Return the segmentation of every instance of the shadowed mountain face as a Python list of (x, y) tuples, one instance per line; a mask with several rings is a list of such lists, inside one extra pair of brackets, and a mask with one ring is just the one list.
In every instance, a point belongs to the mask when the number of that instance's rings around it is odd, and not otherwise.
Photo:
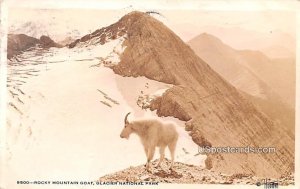
[(278, 60), (273, 60), (269, 58), (262, 53), (258, 51), (245, 50), (241, 51), (236, 50), (230, 47), (214, 36), (204, 33), (189, 41), (188, 43), (198, 56), (202, 58), (218, 73), (234, 86), (243, 91), (253, 96), (264, 98), (268, 98), (270, 95), (274, 96), (274, 92), (287, 102), (290, 107), (294, 109), (295, 99), (295, 62), (287, 59), (280, 59), (282, 60), (279, 64)]
[(293, 57), (289, 59), (270, 59), (262, 53), (258, 51), (242, 50), (244, 51), (239, 51), (241, 61), (239, 63), (246, 67), (254, 73), (272, 89), (275, 93), (279, 94), (280, 97), (286, 101), (291, 108), (295, 108), (295, 87), (296, 75), (295, 71), (296, 69), (295, 64), (295, 60), (293, 60)]
[(246, 67), (239, 63), (242, 61), (241, 57), (238, 52), (225, 44), (222, 41), (215, 37), (206, 33), (204, 33), (189, 41), (188, 43), (198, 56), (204, 60), (218, 73), (227, 81), (237, 88), (251, 95), (256, 96), (263, 98), (265, 97), (265, 90), (266, 84), (256, 75), (250, 70)]
[(44, 36), (41, 36), (39, 42), (43, 48), (57, 47), (58, 48), (62, 47), (63, 46), (53, 41), (50, 37), (46, 36), (42, 35)]
[(294, 142), (290, 136), (268, 117), (260, 111), (237, 91), (235, 87), (228, 83), (195, 54), (193, 50), (169, 29), (160, 22), (147, 14), (139, 12), (133, 12), (126, 15), (113, 25), (98, 30), (75, 41), (70, 47), (74, 47), (79, 43), (97, 42), (101, 44), (110, 39), (124, 36), (125, 40), (122, 45), (127, 47), (121, 56), (121, 61), (118, 65), (112, 66), (113, 72), (125, 76), (145, 76), (151, 79), (176, 85), (164, 93), (162, 97), (157, 98), (151, 102), (150, 109), (157, 110), (158, 116), (174, 116), (187, 122), (186, 130), (190, 131), (193, 141), (201, 146), (222, 146), (243, 147), (247, 146), (260, 147), (276, 147), (276, 153), (272, 154), (238, 154), (208, 154), (206, 162), (207, 168), (226, 173), (248, 173), (265, 177), (278, 177), (288, 172), (293, 172), (294, 166)]
[(37, 45), (39, 45), (43, 48), (57, 47), (61, 47), (62, 46), (58, 44), (53, 41), (50, 37), (46, 36), (41, 36), (40, 39), (37, 39), (33, 37), (28, 36), (24, 34), (8, 34), (7, 47), (7, 58), (9, 59), (18, 54), (28, 49)]
[(18, 54), (22, 51), (34, 46), (39, 43), (39, 40), (35, 38), (28, 36), (24, 34), (8, 34), (7, 47), (7, 57), (10, 58), (17, 54)]
[(227, 81), (229, 82), (238, 89), (246, 93), (248, 98), (274, 121), (278, 121), (290, 134), (290, 136), (294, 137), (295, 113), (294, 109), (295, 97), (295, 69), (293, 61), (285, 59), (271, 60), (262, 53), (258, 51), (245, 50), (241, 51), (236, 50), (225, 44), (220, 40), (214, 36), (206, 33), (204, 33), (189, 41), (188, 43), (198, 56), (202, 58), (218, 73)]
[[(295, 57), (296, 55), (296, 53), (291, 51), (288, 49), (284, 47), (278, 46), (275, 46), (271, 47), (267, 47), (269, 48), (262, 49), (262, 52), (266, 55), (271, 58), (280, 58), (280, 59)], [(296, 46), (295, 44), (295, 48), (296, 50)]]
[(235, 49), (242, 50), (246, 49), (251, 50), (258, 50), (262, 52), (266, 55), (271, 58), (286, 58), (295, 57), (296, 51), (296, 38), (291, 34), (286, 33), (279, 30), (274, 30), (267, 32), (260, 32), (251, 30), (243, 29), (239, 27), (228, 28), (212, 26), (203, 26), (200, 33), (206, 32), (221, 39), (226, 44), (234, 48)]

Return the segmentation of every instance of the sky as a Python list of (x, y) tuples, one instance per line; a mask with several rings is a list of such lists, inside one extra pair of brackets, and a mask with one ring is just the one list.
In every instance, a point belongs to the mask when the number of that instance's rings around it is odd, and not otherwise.
[[(226, 28), (241, 28), (247, 30), (249, 30), (266, 33), (270, 31), (280, 31), (294, 36), (296, 32), (296, 17), (295, 13), (288, 11), (222, 11), (199, 11), (191, 10), (189, 11), (163, 11), (164, 15), (169, 19), (170, 23), (170, 27), (172, 28), (185, 40), (189, 39), (198, 34), (206, 27), (213, 27), (211, 26)], [(193, 28), (192, 30), (189, 28)]]
[[(8, 26), (19, 25), (28, 21), (38, 23), (41, 30), (47, 30), (57, 42), (63, 40), (67, 34), (75, 30), (79, 31), (80, 37), (95, 30), (109, 25), (115, 22), (127, 13), (136, 10), (145, 11), (154, 10), (161, 13), (163, 17), (155, 17), (160, 20), (178, 35), (182, 40), (186, 42), (205, 31), (218, 37), (226, 43), (237, 49), (254, 48), (255, 43), (247, 41), (249, 34), (253, 39), (253, 33), (260, 35), (253, 41), (269, 37), (267, 45), (256, 48), (261, 49), (271, 45), (272, 36), (279, 35), (283, 39), (282, 35), (287, 36), (292, 41), (296, 39), (296, 10), (297, 6), (289, 3), (273, 3), (281, 1), (250, 1), (234, 1), (230, 0), (222, 1), (218, 0), (210, 1), (182, 1), (167, 1), (169, 0), (153, 1), (111, 1), (91, 0), (87, 1), (77, 0), (72, 1), (66, 0), (57, 1), (45, 0), (41, 1), (33, 0), (11, 0), (8, 4)], [(242, 43), (248, 44), (245, 48)], [(289, 46), (295, 46), (294, 43)]]
[[(184, 40), (188, 40), (202, 32), (203, 28), (213, 26), (227, 28), (234, 28), (239, 27), (247, 30), (251, 30), (259, 32), (280, 31), (295, 36), (296, 30), (296, 14), (291, 11), (248, 11), (244, 12), (240, 11), (216, 11), (182, 10), (163, 10), (157, 9), (163, 16), (162, 20), (167, 25)], [(64, 23), (68, 22), (68, 26), (80, 30), (84, 33), (90, 30), (92, 31), (99, 28), (109, 25), (115, 22), (130, 10), (126, 8), (118, 10), (111, 10), (63, 9), (31, 9), (13, 8), (8, 10), (8, 24), (23, 23), (29, 21), (45, 22), (50, 21), (58, 25), (65, 26)], [(71, 28), (60, 28), (66, 30)]]

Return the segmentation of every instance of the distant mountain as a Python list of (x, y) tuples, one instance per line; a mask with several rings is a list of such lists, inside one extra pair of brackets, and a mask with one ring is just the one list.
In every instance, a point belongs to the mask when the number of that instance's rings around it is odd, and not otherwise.
[(73, 42), (74, 41), (76, 40), (71, 37), (66, 37), (66, 38), (60, 41), (57, 42), (63, 46), (67, 46)]
[(8, 34), (7, 45), (7, 58), (9, 59), (23, 51), (28, 50), (29, 48), (37, 46), (37, 45), (43, 48), (58, 47), (58, 48), (62, 46), (61, 45), (54, 42), (50, 37), (46, 36), (41, 36), (40, 39), (39, 39), (25, 35), (26, 34)]
[(10, 26), (8, 30), (10, 34), (21, 34), (21, 33), (35, 38), (39, 38), (44, 35), (44, 36), (48, 36), (55, 40), (56, 41), (61, 41), (65, 39), (66, 37), (70, 37), (74, 39), (78, 38), (83, 35), (76, 29), (71, 29), (70, 27), (70, 30), (66, 31), (66, 25), (64, 28), (60, 28), (54, 21), (47, 22), (47, 24), (43, 22), (33, 22), (27, 21), (29, 22), (21, 23), (16, 23)]
[(267, 55), (271, 58), (294, 58), (296, 53), (296, 39), (292, 36), (283, 32), (279, 31), (260, 32), (245, 29), (237, 27), (229, 28), (220, 27), (212, 26), (206, 26), (200, 29), (201, 33), (205, 33), (205, 32), (217, 37), (227, 44), (235, 49), (240, 50), (246, 50), (244, 49), (253, 50), (257, 50), (261, 51)]
[(45, 35), (49, 36), (49, 31), (47, 31), (47, 29), (46, 24), (42, 23), (28, 22), (24, 22), (26, 23), (22, 23), (11, 25), (9, 28), (9, 33), (12, 34), (25, 34), (25, 35), (33, 37), (38, 39), (39, 38), (43, 35)]
[(238, 89), (244, 92), (245, 96), (272, 119), (281, 123), (287, 131), (291, 137), (294, 137), (295, 121), (295, 83), (294, 62), (285, 60), (271, 60), (262, 53), (258, 51), (251, 51), (247, 50), (241, 51), (236, 50), (225, 44), (219, 39), (212, 35), (204, 33), (190, 40), (188, 43), (195, 53), (205, 61), (218, 73), (227, 81), (229, 82)]
[(42, 35), (39, 40), (39, 44), (40, 44), (42, 48), (46, 48), (55, 47), (59, 48), (63, 46), (53, 41), (50, 37)]
[(251, 95), (260, 97), (264, 98), (266, 94), (265, 87), (266, 89), (266, 84), (256, 75), (249, 69), (243, 65), (239, 63), (241, 61), (239, 52), (235, 50), (229, 46), (225, 44), (219, 39), (212, 35), (204, 33), (187, 42), (195, 52), (195, 53), (205, 61), (218, 73), (227, 81), (237, 88)]
[(20, 53), (20, 52), (25, 50), (38, 44), (39, 42), (39, 40), (33, 37), (28, 36), (24, 34), (16, 34), (18, 35), (12, 34), (8, 34), (7, 45), (7, 56), (9, 59), (13, 57), (15, 55)]
[(271, 58), (295, 58), (295, 52), (293, 52), (293, 51), (281, 46), (270, 46), (270, 47), (263, 49), (260, 50), (266, 55)]
[(243, 50), (244, 51), (239, 51), (240, 59), (239, 63), (251, 70), (254, 73), (269, 86), (283, 99), (293, 108), (295, 107), (295, 100), (296, 74), (295, 69), (296, 71), (295, 59), (291, 58), (287, 59), (271, 59), (259, 51)]
[(294, 108), (295, 100), (295, 61), (287, 61), (279, 63), (276, 61), (269, 58), (259, 51), (243, 50), (236, 50), (227, 45), (214, 36), (206, 33), (204, 33), (189, 41), (188, 43), (198, 56), (207, 62), (212, 68), (233, 85), (239, 89), (253, 96), (264, 98), (276, 95), (274, 93), (276, 93), (289, 104), (290, 107)]
[[(227, 153), (221, 154), (207, 154), (206, 167), (224, 173), (247, 173), (265, 177), (278, 177), (289, 172), (293, 172), (294, 162), (294, 145), (293, 138), (282, 128), (283, 126), (275, 122), (257, 108), (234, 87), (218, 74), (204, 61), (196, 55), (192, 49), (173, 32), (163, 24), (146, 13), (132, 12), (123, 17), (117, 22), (107, 27), (99, 29), (75, 41), (68, 46), (72, 48), (84, 48), (93, 45), (102, 45), (110, 41), (122, 37), (126, 40), (121, 44), (126, 47), (124, 51), (120, 56), (121, 62), (111, 66), (114, 72), (123, 76), (144, 76), (150, 79), (175, 85), (161, 96), (150, 102), (150, 110), (157, 110), (158, 116), (172, 116), (187, 121), (186, 127), (195, 143), (201, 146), (271, 146), (276, 148), (276, 154), (231, 154)], [(253, 75), (249, 72), (249, 77)]]

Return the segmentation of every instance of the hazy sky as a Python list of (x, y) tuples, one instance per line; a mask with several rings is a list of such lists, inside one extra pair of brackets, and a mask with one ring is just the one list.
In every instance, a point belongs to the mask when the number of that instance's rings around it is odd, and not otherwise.
[(255, 31), (267, 33), (270, 31), (279, 31), (287, 33), (291, 35), (295, 35), (296, 31), (296, 17), (295, 13), (286, 11), (220, 11), (163, 11), (163, 13), (168, 19), (170, 25), (182, 38), (186, 40), (198, 34), (205, 28), (215, 26), (213, 27), (234, 28), (238, 28)]
[[(296, 32), (296, 13), (289, 11), (213, 11), (191, 10), (163, 10), (155, 9), (158, 11), (164, 16), (161, 20), (167, 25), (185, 41), (203, 32), (203, 28), (212, 27), (235, 28), (239, 28), (261, 32), (280, 31), (294, 36)], [(58, 31), (76, 29), (84, 33), (109, 25), (115, 22), (125, 14), (132, 10), (129, 8), (125, 8), (118, 10), (113, 10), (61, 9), (17, 9), (13, 8), (8, 10), (8, 21), (9, 25), (17, 23), (23, 23), (29, 21), (44, 23), (50, 22), (55, 28)]]

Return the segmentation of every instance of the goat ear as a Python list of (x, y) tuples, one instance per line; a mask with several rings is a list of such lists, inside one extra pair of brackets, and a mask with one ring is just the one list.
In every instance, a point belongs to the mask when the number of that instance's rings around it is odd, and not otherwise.
[(128, 124), (129, 123), (128, 119), (128, 115), (132, 112), (130, 112), (126, 114), (124, 121), (125, 124)]

